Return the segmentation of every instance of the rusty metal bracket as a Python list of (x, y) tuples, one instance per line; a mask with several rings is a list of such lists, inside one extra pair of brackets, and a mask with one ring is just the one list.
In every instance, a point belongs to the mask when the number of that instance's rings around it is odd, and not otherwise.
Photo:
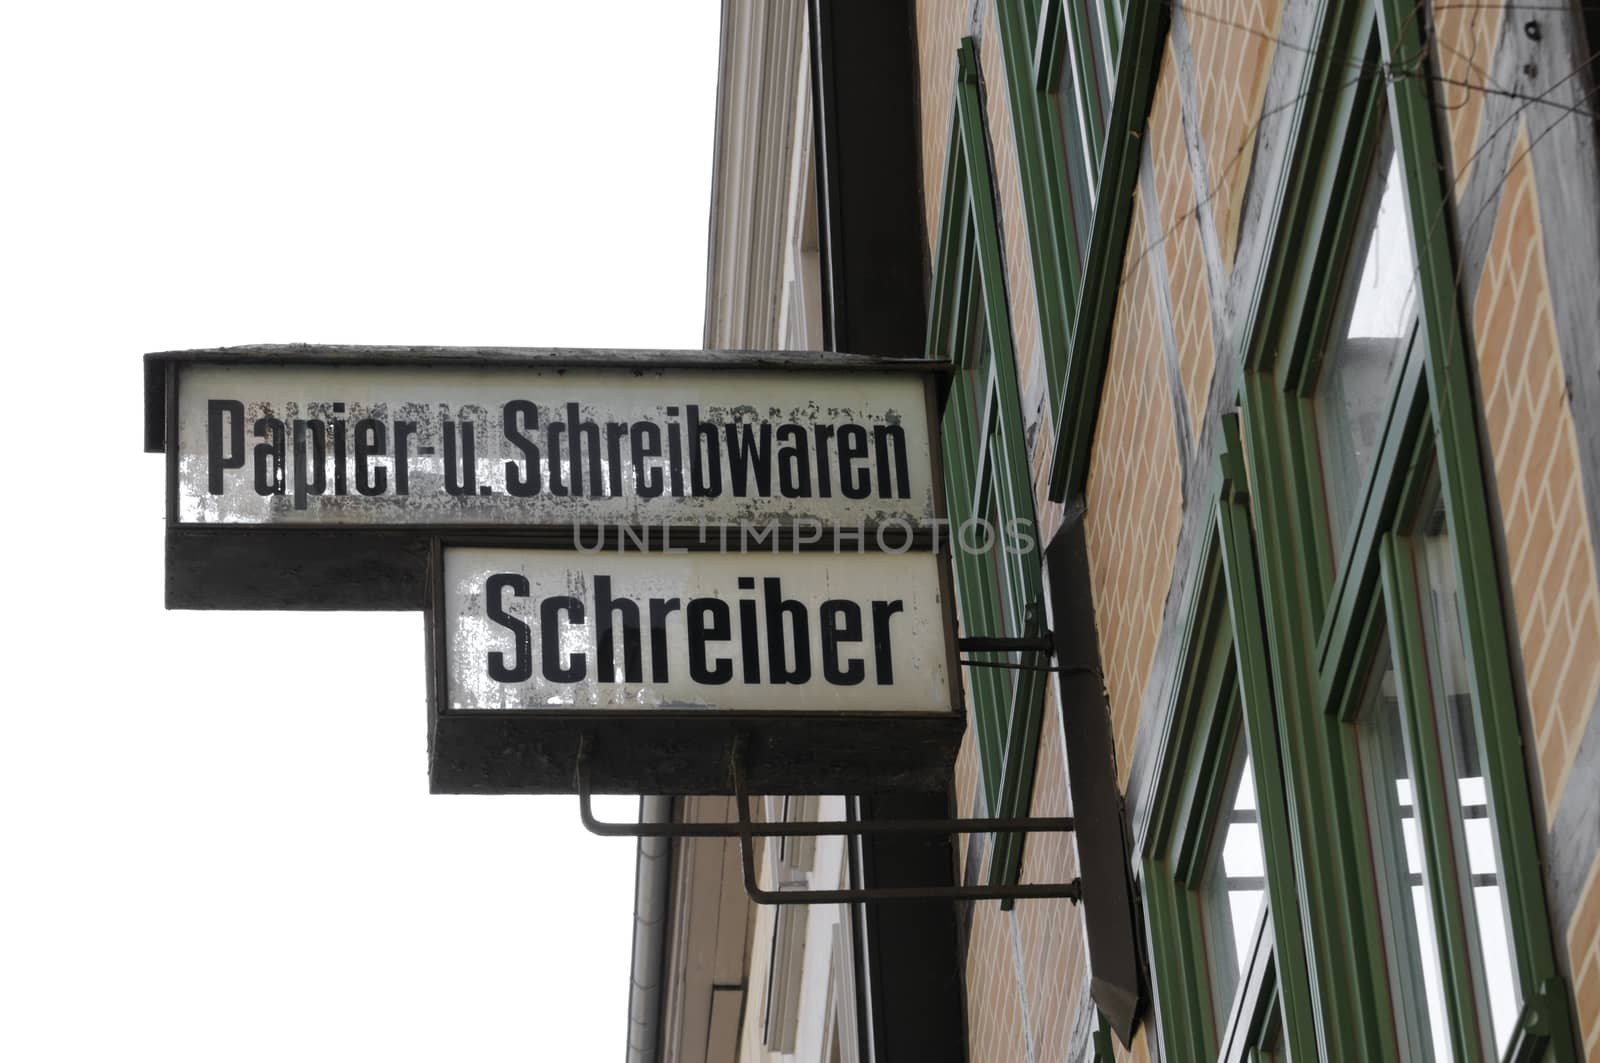
[(1047, 630), (1040, 634), (1032, 636), (969, 636), (961, 637), (956, 640), (958, 650), (962, 652), (1035, 652), (1047, 655), (1053, 655), (1055, 650), (1052, 633)]
[(1099, 669), (1075, 666), (1039, 665), (1001, 661), (982, 661), (964, 657), (957, 662), (966, 667), (985, 667), (1016, 671), (1035, 671), (1066, 675), (1084, 675), (1101, 676)]
[(829, 821), (754, 823), (744, 785), (742, 741), (735, 740), (730, 750), (729, 763), (738, 817), (737, 823), (619, 823), (600, 820), (593, 815), (588, 767), (588, 737), (580, 740), (575, 777), (581, 820), (588, 831), (604, 837), (739, 838), (745, 890), (756, 903), (779, 905), (848, 903), (902, 900), (1006, 900), (1052, 898), (1080, 899), (1080, 882), (994, 886), (941, 886), (869, 887), (829, 890), (769, 890), (760, 886), (755, 866), (753, 839), (764, 837), (808, 837), (975, 833), (1057, 833), (1074, 831), (1073, 817), (1019, 817), (926, 819), (891, 821)]

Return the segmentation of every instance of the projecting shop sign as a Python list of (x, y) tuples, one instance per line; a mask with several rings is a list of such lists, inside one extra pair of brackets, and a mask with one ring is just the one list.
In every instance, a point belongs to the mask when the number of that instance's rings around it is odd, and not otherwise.
[(843, 793), (938, 787), (944, 783), (964, 729), (956, 670), (935, 424), (939, 365), (819, 353), (708, 352), (286, 346), (174, 352), (146, 356), (145, 447), (167, 454), (166, 600), (174, 608), (423, 609), (427, 635), (430, 787), (437, 792), (572, 792), (583, 783), (598, 793), (731, 793), (734, 748), (751, 793)]
[[(926, 731), (903, 726), (909, 716), (934, 721), (936, 736), (956, 735), (940, 557), (929, 552), (877, 553), (726, 554), (707, 550), (665, 554), (581, 554), (571, 550), (445, 546), (438, 562), (437, 608), (430, 611), (434, 675), (432, 774), (436, 790), (508, 789), (571, 789), (571, 737), (584, 727), (633, 721), (595, 749), (597, 766), (632, 787), (659, 786), (664, 793), (723, 790), (730, 719), (743, 716), (756, 742), (774, 736), (768, 764), (753, 750), (752, 771), (762, 787), (814, 785), (827, 779), (891, 777), (926, 755)], [(796, 750), (830, 750), (822, 766), (796, 756)], [(843, 742), (822, 740), (830, 727), (856, 736)], [(676, 738), (686, 746), (674, 759), (663, 747)]]

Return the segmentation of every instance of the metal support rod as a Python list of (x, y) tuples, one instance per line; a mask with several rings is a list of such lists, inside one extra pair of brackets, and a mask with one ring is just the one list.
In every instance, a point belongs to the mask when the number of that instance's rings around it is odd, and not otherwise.
[(1005, 661), (982, 661), (964, 657), (959, 659), (960, 664), (967, 667), (988, 667), (1009, 670), (1046, 672), (1067, 675), (1077, 675), (1086, 674), (1099, 676), (1100, 672), (1096, 669), (1078, 666), (1035, 665)]
[(730, 751), (730, 774), (738, 816), (738, 823), (617, 823), (600, 821), (593, 815), (588, 770), (588, 737), (580, 739), (575, 775), (581, 820), (593, 834), (612, 837), (738, 838), (745, 888), (750, 898), (758, 903), (776, 905), (826, 904), (908, 900), (988, 900), (1065, 898), (1077, 903), (1082, 895), (1080, 882), (999, 886), (937, 886), (873, 887), (827, 890), (769, 890), (761, 888), (755, 866), (753, 839), (760, 837), (804, 837), (955, 833), (1033, 833), (1074, 831), (1073, 817), (1011, 817), (987, 819), (963, 818), (860, 822), (841, 821), (754, 823), (744, 786), (742, 739), (736, 738)]
[[(959, 818), (909, 820), (884, 822), (820, 821), (769, 823), (752, 823), (748, 833), (753, 837), (811, 837), (925, 834), (1070, 832), (1075, 829), (1073, 817), (1006, 817), (981, 819)], [(587, 764), (587, 750), (585, 742), (580, 749), (576, 778), (581, 821), (592, 834), (608, 837), (672, 838), (734, 838), (746, 832), (736, 823), (633, 823), (602, 821), (593, 814)]]
[(829, 890), (768, 890), (761, 887), (755, 866), (753, 839), (756, 826), (751, 820), (743, 776), (743, 743), (736, 737), (730, 755), (730, 767), (740, 830), (739, 838), (743, 877), (747, 895), (757, 903), (779, 906), (871, 902), (897, 900), (960, 900), (1050, 898), (1067, 898), (1077, 904), (1081, 895), (1081, 883), (1076, 879), (1069, 883), (992, 886), (867, 887)]
[(1034, 636), (971, 636), (961, 637), (956, 640), (958, 650), (962, 652), (1036, 652), (1050, 655), (1054, 654), (1054, 645), (1050, 631)]
[[(749, 833), (753, 837), (797, 837), (868, 836), (921, 834), (1070, 832), (1075, 828), (1072, 817), (1011, 817), (990, 819), (930, 819), (883, 822), (819, 821), (769, 823), (752, 823)], [(735, 823), (634, 823), (603, 821), (593, 815), (589, 793), (579, 792), (580, 814), (583, 823), (593, 834), (609, 837), (668, 838), (735, 838), (744, 833)]]
[(900, 900), (986, 900), (1064, 898), (1079, 902), (1082, 888), (1078, 879), (1059, 884), (1021, 884), (1005, 886), (944, 886), (866, 887), (828, 890), (793, 889), (785, 890), (768, 890), (760, 886), (754, 860), (753, 836), (757, 825), (751, 823), (746, 794), (736, 794), (741, 831), (739, 837), (744, 884), (748, 896), (757, 903), (780, 906), (869, 902)]

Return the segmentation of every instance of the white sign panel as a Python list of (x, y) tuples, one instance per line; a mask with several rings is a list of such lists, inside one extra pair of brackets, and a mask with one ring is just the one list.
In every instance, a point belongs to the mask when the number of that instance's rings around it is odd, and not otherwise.
[(176, 516), (185, 524), (408, 525), (718, 524), (799, 518), (854, 527), (902, 520), (916, 528), (935, 514), (924, 384), (915, 374), (786, 370), (390, 366), (224, 365), (197, 363), (178, 366), (176, 408)]
[(561, 550), (447, 547), (444, 551), (442, 610), (436, 613), (447, 675), (445, 710), (693, 709), (697, 710), (947, 712), (951, 704), (938, 554), (683, 552), (585, 555)]

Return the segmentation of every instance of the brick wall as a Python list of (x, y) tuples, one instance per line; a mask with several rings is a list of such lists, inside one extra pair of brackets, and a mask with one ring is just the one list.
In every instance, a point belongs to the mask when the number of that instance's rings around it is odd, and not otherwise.
[(959, 42), (967, 32), (969, 0), (917, 0), (915, 10), (923, 180), (923, 194), (930, 262), (934, 259), (943, 178), (951, 129), (954, 80)]
[(1116, 748), (1119, 782), (1126, 785), (1142, 701), (1171, 577), (1181, 513), (1180, 476), (1154, 284), (1142, 252), (1150, 241), (1139, 205), (1135, 202), (1086, 490), (1085, 529), (1091, 579)]
[[(1472, 315), (1484, 414), (1506, 544), (1516, 636), (1522, 655), (1541, 793), (1548, 822), (1554, 822), (1563, 800), (1583, 800), (1596, 784), (1593, 778), (1573, 778), (1572, 765), (1600, 689), (1600, 595), (1580, 476), (1578, 443), (1553, 315), (1542, 220), (1528, 152), (1529, 134), (1523, 123), (1514, 142)], [(1600, 890), (1594, 885), (1600, 858), (1592, 865), (1584, 897), (1565, 932), (1581, 1025), (1591, 1053), (1600, 1041), (1600, 956), (1596, 952), (1596, 927), (1600, 920)]]
[(1182, 103), (1170, 44), (1150, 112), (1149, 143), (1160, 222), (1160, 232), (1147, 236), (1148, 253), (1165, 255), (1170, 289), (1170, 310), (1191, 434), (1197, 436), (1203, 424), (1206, 399), (1215, 360), (1209, 292), (1202, 249), (1196, 184), (1186, 148)]
[(1574, 984), (1573, 988), (1583, 1039), (1585, 1057), (1592, 1060), (1600, 1056), (1600, 861), (1596, 861), (1591, 868), (1582, 896), (1566, 936)]
[(1577, 441), (1553, 319), (1538, 206), (1527, 153), (1528, 135), (1524, 127), (1517, 137), (1473, 311), (1485, 415), (1506, 539), (1516, 622), (1523, 657), (1546, 811), (1552, 815), (1568, 784), (1569, 769), (1600, 682), (1600, 595), (1579, 478)]
[(966, 971), (966, 1000), (968, 1016), (968, 1060), (1024, 1063), (1030, 1059), (1024, 1032), (1022, 1001), (1016, 976), (1011, 915), (994, 902), (980, 902), (974, 906)]
[[(1070, 1055), (1069, 1037), (1073, 1028), (1076, 1004), (1086, 971), (1085, 941), (1080, 909), (1068, 901), (1051, 899), (1020, 902), (1015, 909), (1021, 959), (1022, 982), (1029, 1003), (1028, 1017), (1037, 1060), (1066, 1060)], [(1041, 730), (1030, 814), (1038, 817), (1071, 815), (1059, 708), (1052, 689)], [(1030, 837), (1025, 845), (1022, 877), (1025, 882), (1067, 882), (1077, 875), (1076, 852), (1069, 834), (1038, 834)]]
[(1492, 83), (1490, 69), (1503, 18), (1503, 9), (1493, 4), (1443, 4), (1435, 6), (1434, 17), (1439, 79), (1437, 90), (1439, 104), (1445, 123), (1455, 191), (1459, 197), (1470, 176), (1483, 115), (1486, 96), (1475, 88)]
[(1280, 0), (1209, 0), (1203, 5), (1184, 5), (1183, 10), (1195, 72), (1195, 109), (1211, 189), (1210, 200), (1225, 268), (1231, 268), (1239, 230), (1239, 210), (1253, 157), (1255, 125), (1265, 88), (1282, 7)]

